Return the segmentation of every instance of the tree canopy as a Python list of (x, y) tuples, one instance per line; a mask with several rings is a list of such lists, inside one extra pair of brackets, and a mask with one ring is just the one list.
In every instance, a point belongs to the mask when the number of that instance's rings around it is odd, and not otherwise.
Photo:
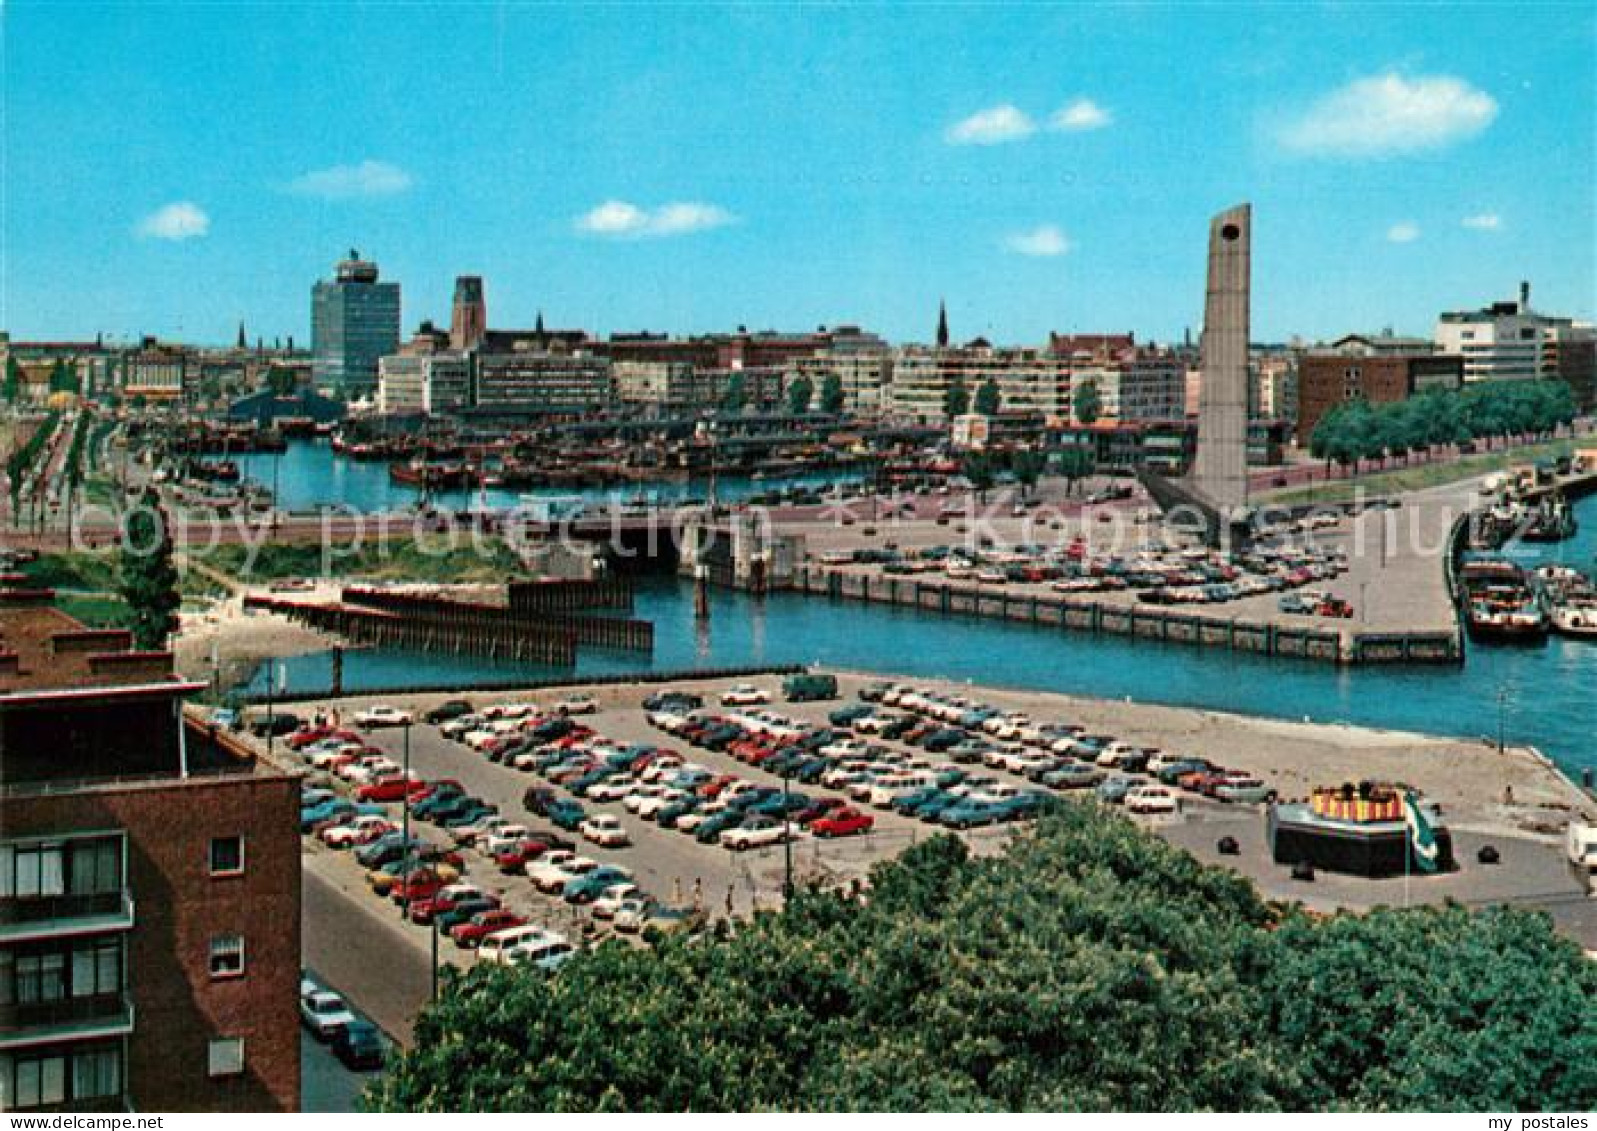
[(173, 547), (165, 515), (153, 490), (147, 490), (138, 506), (129, 510), (119, 562), (119, 593), (131, 608), (131, 630), (136, 649), (152, 650), (164, 648), (171, 630), (172, 617), (181, 604), (178, 572), (173, 560)]
[(1245, 878), (1208, 865), (1093, 804), (1062, 804), (995, 856), (973, 857), (956, 837), (936, 835), (873, 869), (867, 894), (805, 890), (786, 907), (696, 938), (664, 937), (648, 950), (607, 942), (548, 977), (525, 968), (481, 967), (449, 981), (441, 999), (418, 1018), (414, 1042), (367, 1098), (379, 1110), (1180, 1110), (1365, 1109), (1588, 1110), (1597, 1100), (1597, 968), (1540, 916), (1513, 910), (1473, 912), (1454, 906), (1316, 920), (1265, 904)]
[(1076, 388), (1073, 399), (1073, 405), (1076, 419), (1080, 424), (1090, 426), (1098, 420), (1102, 413), (1102, 400), (1096, 379), (1088, 377)]
[(1321, 417), (1310, 436), (1310, 450), (1318, 459), (1356, 468), (1365, 460), (1405, 456), (1441, 445), (1464, 443), (1474, 439), (1547, 434), (1573, 421), (1577, 410), (1570, 385), (1560, 380), (1483, 382), (1457, 391), (1430, 390), (1403, 401), (1373, 405), (1361, 397), (1335, 406)]
[(970, 394), (962, 379), (956, 377), (946, 388), (944, 398), (944, 414), (951, 419), (968, 413), (970, 409)]
[(1002, 399), (1001, 391), (995, 379), (989, 377), (977, 390), (974, 403), (975, 411), (980, 414), (990, 416), (996, 415), (1000, 411)]
[(811, 378), (806, 375), (800, 374), (787, 385), (788, 411), (793, 415), (801, 415), (808, 412), (814, 396), (814, 384)]
[(827, 372), (823, 378), (820, 395), (822, 412), (831, 415), (837, 415), (843, 411), (846, 401), (844, 389), (841, 379), (836, 372)]

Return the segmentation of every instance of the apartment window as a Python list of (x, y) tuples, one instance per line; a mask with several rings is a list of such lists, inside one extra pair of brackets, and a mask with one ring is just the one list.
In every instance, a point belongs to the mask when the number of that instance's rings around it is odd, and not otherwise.
[(121, 843), (113, 837), (73, 842), (70, 846), (71, 893), (75, 895), (103, 894), (120, 890), (122, 883)]
[(241, 935), (224, 935), (213, 938), (210, 943), (210, 974), (213, 979), (235, 978), (243, 975), (245, 966), (244, 940)]
[(63, 846), (58, 844), (20, 845), (0, 847), (0, 897), (33, 898), (59, 896), (65, 893), (65, 878)]
[(63, 1104), (66, 1099), (66, 1057), (58, 1055), (38, 1057), (17, 1057), (13, 1064), (10, 1096), (6, 1097), (6, 1107), (20, 1109)]
[(242, 836), (211, 838), (209, 854), (209, 868), (211, 876), (231, 876), (243, 874), (244, 869), (244, 841)]
[(208, 1069), (209, 1076), (215, 1078), (242, 1074), (244, 1070), (244, 1042), (243, 1038), (214, 1038), (209, 1042)]
[(104, 996), (119, 993), (122, 987), (122, 947), (120, 939), (108, 938), (77, 945), (72, 950), (71, 990), (74, 997)]
[(81, 1050), (74, 1054), (72, 1060), (72, 1091), (74, 1100), (82, 1100), (117, 1096), (121, 1094), (121, 1052), (113, 1047)]
[(16, 1003), (24, 1005), (63, 1000), (67, 994), (67, 961), (64, 953), (45, 953), (41, 954), (21, 954), (16, 957), (14, 978)]

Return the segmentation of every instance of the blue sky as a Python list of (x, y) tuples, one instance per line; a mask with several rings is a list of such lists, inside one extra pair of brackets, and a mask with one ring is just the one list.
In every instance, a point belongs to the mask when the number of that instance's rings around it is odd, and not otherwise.
[(927, 340), (945, 295), (955, 336), (1038, 343), (1049, 330), (1128, 330), (1165, 340), (1200, 322), (1206, 218), (1240, 199), (1255, 203), (1255, 338), (1381, 328), (1428, 333), (1436, 312), (1507, 297), (1528, 277), (1538, 308), (1590, 318), (1594, 309), (1597, 190), (1597, 29), (1590, 3), (1441, 6), (1310, 4), (663, 8), (508, 4), (53, 4), (13, 0), (4, 6), (4, 263), (0, 324), (19, 337), (155, 334), (228, 341), (243, 317), (252, 334), (308, 336), (310, 284), (354, 245), (404, 284), (404, 322), (446, 318), (454, 274), (484, 274), (492, 325), (529, 325), (540, 308), (551, 325), (686, 332), (859, 322), (896, 339)]

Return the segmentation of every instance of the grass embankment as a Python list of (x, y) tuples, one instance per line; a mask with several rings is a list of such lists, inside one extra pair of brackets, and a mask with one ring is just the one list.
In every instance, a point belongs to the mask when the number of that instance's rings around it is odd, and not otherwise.
[(1463, 481), (1533, 462), (1569, 455), (1575, 447), (1575, 441), (1568, 438), (1471, 455), (1448, 462), (1431, 462), (1375, 472), (1312, 487), (1297, 487), (1260, 494), (1258, 501), (1279, 504), (1310, 502), (1336, 503), (1354, 500), (1358, 495), (1375, 496), (1406, 493)]
[(226, 545), (193, 554), (208, 566), (246, 582), (326, 576), (347, 579), (439, 583), (493, 583), (525, 572), (517, 556), (499, 540), (485, 540), (480, 547), (468, 541), (458, 541), (452, 546), (444, 536), (429, 539), (395, 538), (358, 544), (335, 544), (324, 549), (319, 543), (270, 543), (253, 550), (244, 545)]
[[(126, 627), (131, 619), (129, 607), (118, 594), (118, 556), (112, 551), (73, 551), (43, 554), (36, 560), (19, 567), (31, 586), (56, 590), (56, 607), (92, 627)], [(222, 592), (215, 582), (193, 571), (182, 571), (181, 589), (186, 606), (191, 607)]]

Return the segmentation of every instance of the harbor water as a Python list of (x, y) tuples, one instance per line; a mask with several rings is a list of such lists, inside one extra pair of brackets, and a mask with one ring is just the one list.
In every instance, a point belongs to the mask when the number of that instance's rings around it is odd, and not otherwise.
[[(715, 590), (707, 624), (695, 619), (691, 588), (667, 577), (641, 581), (635, 615), (656, 623), (653, 658), (583, 648), (575, 670), (497, 664), (478, 659), (364, 650), (345, 653), (345, 688), (388, 688), (495, 680), (813, 662), (827, 665), (1278, 717), (1452, 735), (1536, 746), (1574, 775), (1597, 761), (1597, 644), (1555, 637), (1531, 646), (1470, 645), (1464, 666), (1340, 666), (975, 618), (951, 617), (889, 606), (776, 593), (763, 598)], [(1527, 565), (1554, 559), (1589, 570), (1597, 556), (1597, 497), (1579, 504), (1580, 531), (1575, 539), (1557, 545), (1516, 547), (1511, 551)], [(283, 661), (288, 691), (314, 692), (330, 686), (331, 656), (323, 652)], [(264, 691), (264, 673), (257, 673), (254, 689)]]

